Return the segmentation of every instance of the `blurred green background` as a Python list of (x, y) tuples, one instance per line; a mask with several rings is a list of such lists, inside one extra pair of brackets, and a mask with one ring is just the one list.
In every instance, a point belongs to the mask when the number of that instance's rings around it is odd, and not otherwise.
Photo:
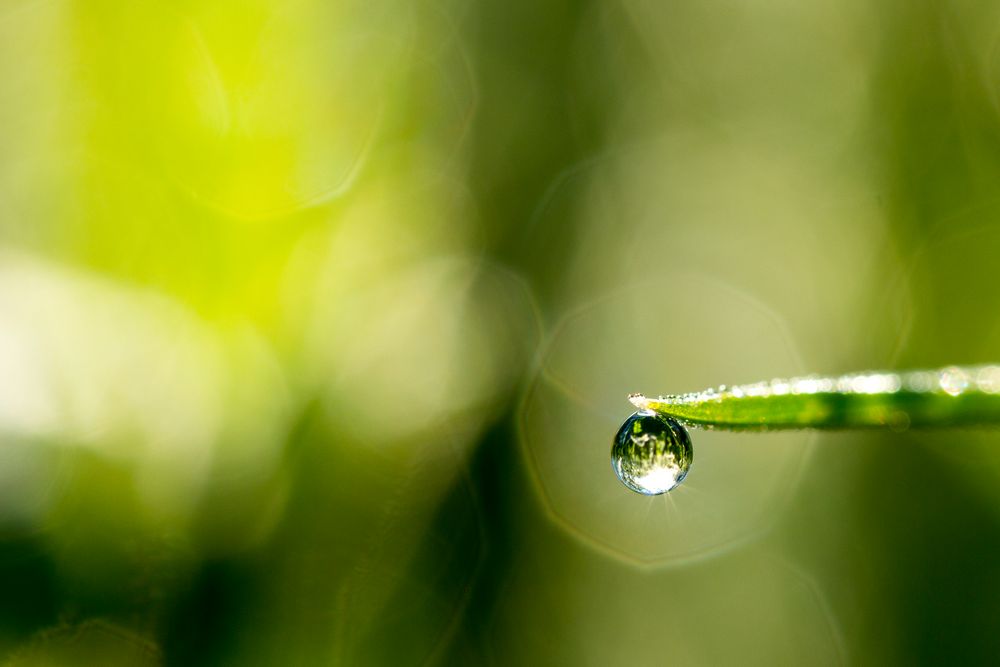
[(258, 0), (0, 0), (0, 665), (638, 665), (967, 664), (996, 662), (1000, 637), (1000, 433), (985, 431), (808, 434), (692, 433), (696, 460), (685, 485), (666, 497), (642, 498), (621, 487), (609, 467), (610, 438), (629, 411), (627, 392), (669, 393), (798, 374), (1000, 361), (1000, 6), (958, 0), (770, 2)]

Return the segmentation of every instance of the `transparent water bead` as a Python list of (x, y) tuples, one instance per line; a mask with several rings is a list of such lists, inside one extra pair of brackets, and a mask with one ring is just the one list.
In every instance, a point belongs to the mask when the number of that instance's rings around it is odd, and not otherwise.
[(693, 459), (693, 450), (688, 433), (677, 421), (643, 410), (635, 413), (626, 420), (617, 433), (611, 451), (612, 465), (621, 482), (635, 492), (646, 495), (658, 495), (676, 488), (686, 477)]

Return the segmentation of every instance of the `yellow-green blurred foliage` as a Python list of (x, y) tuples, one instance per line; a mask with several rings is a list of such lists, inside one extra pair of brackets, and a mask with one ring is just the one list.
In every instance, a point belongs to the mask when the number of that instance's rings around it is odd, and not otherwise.
[(969, 2), (702, 2), (277, 0), (0, 0), (0, 659), (12, 664), (519, 665), (799, 664), (976, 662), (997, 653), (1000, 441), (993, 432), (763, 435), (694, 432), (695, 464), (685, 485), (665, 498), (639, 498), (617, 483), (607, 459), (612, 434), (628, 412), (628, 391), (673, 392), (784, 375), (1000, 361), (1000, 9)]

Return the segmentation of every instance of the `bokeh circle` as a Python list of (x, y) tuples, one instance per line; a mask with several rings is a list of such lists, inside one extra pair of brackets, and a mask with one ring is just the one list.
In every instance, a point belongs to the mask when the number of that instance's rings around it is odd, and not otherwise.
[(761, 533), (787, 501), (809, 453), (812, 437), (803, 431), (762, 433), (692, 430), (696, 460), (685, 483), (665, 496), (645, 497), (625, 489), (608, 465), (610, 440), (632, 409), (625, 397), (636, 390), (648, 394), (694, 391), (727, 382), (741, 383), (802, 373), (795, 349), (780, 319), (755, 298), (725, 284), (697, 275), (675, 275), (665, 282), (638, 284), (595, 301), (564, 317), (548, 340), (520, 409), (520, 436), (527, 465), (533, 470), (537, 487), (551, 517), (565, 529), (591, 545), (626, 560), (654, 566), (675, 565), (707, 557)]

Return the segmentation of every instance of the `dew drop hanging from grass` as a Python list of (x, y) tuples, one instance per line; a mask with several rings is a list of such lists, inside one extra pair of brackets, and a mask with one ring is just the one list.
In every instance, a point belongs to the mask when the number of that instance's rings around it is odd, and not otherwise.
[(616, 435), (612, 451), (612, 464), (620, 480), (632, 490), (645, 495), (657, 495), (670, 491), (683, 481), (691, 465), (693, 447), (682, 423), (713, 429), (773, 431), (791, 429), (860, 429), (883, 428), (899, 431), (911, 428), (997, 427), (1000, 423), (1000, 364), (903, 372), (870, 371), (830, 377), (812, 376), (767, 381), (655, 398), (633, 393), (628, 399), (641, 410), (627, 419)]
[(652, 411), (644, 410), (635, 413), (626, 420), (616, 435), (611, 453), (613, 467), (620, 480), (629, 488), (644, 495), (658, 495), (676, 488), (686, 477), (693, 459), (693, 450), (688, 433), (676, 420), (658, 415)]

